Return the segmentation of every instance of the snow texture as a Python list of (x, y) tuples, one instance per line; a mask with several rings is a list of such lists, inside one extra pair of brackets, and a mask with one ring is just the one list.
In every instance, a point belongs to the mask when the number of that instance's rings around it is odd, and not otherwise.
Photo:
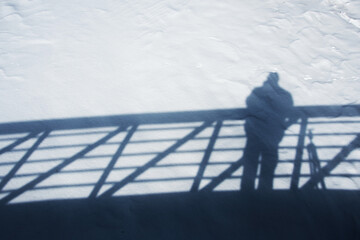
[[(292, 1), (266, 0), (241, 1), (235, 0), (216, 1), (160, 0), (138, 0), (126, 1), (104, 0), (1, 0), (0, 5), (0, 93), (2, 100), (0, 123), (48, 119), (140, 113), (172, 112), (190, 110), (245, 108), (245, 100), (254, 88), (262, 85), (269, 72), (279, 72), (281, 86), (291, 93), (295, 106), (342, 105), (359, 104), (360, 80), (360, 2), (355, 0), (296, 0)], [(127, 136), (129, 129), (39, 183), (34, 189), (23, 194), (10, 203), (52, 199), (87, 198), (122, 140)], [(211, 125), (193, 139), (177, 149), (182, 155), (172, 153), (119, 191), (113, 196), (189, 191), (201, 160), (215, 126)], [(116, 129), (110, 128), (58, 131), (52, 132), (3, 189), (0, 198), (21, 187)], [(148, 130), (136, 132), (99, 192), (101, 194), (148, 162), (157, 155), (201, 125), (201, 123), (161, 126), (168, 129), (160, 131), (150, 125), (138, 126)], [(243, 121), (226, 122), (218, 135), (224, 138), (217, 141), (200, 185), (200, 189), (241, 157), (245, 143)], [(315, 134), (323, 134), (314, 139), (323, 166), (354, 138), (359, 130), (359, 119), (350, 118), (346, 125), (335, 121), (324, 125), (309, 122), (309, 126)], [(275, 189), (289, 189), (295, 151), (300, 124), (290, 126), (280, 146), (280, 155), (276, 174), (283, 177), (274, 181)], [(340, 164), (334, 171), (335, 176), (326, 180), (328, 189), (345, 189), (356, 190), (360, 188), (359, 151), (355, 150), (348, 158), (356, 160)], [(12, 151), (1, 156), (0, 177), (4, 177), (41, 135), (18, 146)], [(238, 190), (241, 168), (214, 190)], [(26, 135), (3, 135), (1, 148)], [(302, 164), (300, 186), (309, 179), (309, 163)], [(304, 159), (309, 158), (304, 151)], [(353, 178), (343, 177), (353, 174)]]
[(117, 114), (245, 107), (245, 99), (254, 87), (261, 85), (270, 71), (277, 71), (280, 75), (280, 85), (291, 92), (296, 105), (358, 104), (360, 58), (360, 2), (353, 0), (312, 0), (298, 1), (262, 0), (246, 1), (228, 0), (224, 1), (140, 0), (128, 1), (98, 0), (1, 0), (0, 5), (0, 91), (2, 98), (0, 122)]

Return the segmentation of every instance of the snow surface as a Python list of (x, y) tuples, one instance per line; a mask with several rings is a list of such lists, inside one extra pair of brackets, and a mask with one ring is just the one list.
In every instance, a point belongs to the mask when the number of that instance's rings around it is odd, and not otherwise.
[[(236, 0), (215, 1), (147, 0), (117, 1), (113, 0), (1, 0), (0, 5), (0, 93), (2, 98), (0, 122), (9, 122), (87, 116), (96, 116), (135, 113), (234, 108), (245, 108), (245, 99), (254, 88), (261, 85), (271, 70), (280, 73), (280, 85), (291, 92), (296, 106), (359, 104), (360, 80), (360, 1), (332, 0), (297, 0), (291, 1), (269, 0), (240, 1)], [(17, 202), (64, 198), (87, 198), (116, 150), (117, 144), (125, 138), (125, 133), (117, 136), (104, 145), (93, 151), (86, 158), (78, 160), (36, 186), (36, 190), (27, 191), (12, 202)], [(1, 197), (22, 186), (104, 136), (114, 128), (88, 130), (78, 131), (79, 136), (68, 131), (54, 131), (19, 170), (16, 176), (5, 187)], [(185, 158), (172, 153), (158, 165), (176, 164), (172, 167), (149, 169), (132, 184), (128, 185), (114, 195), (120, 195), (188, 191), (193, 181), (188, 179), (195, 176), (203, 154), (188, 153)], [(151, 132), (152, 126), (140, 126), (151, 128), (146, 132), (136, 132), (132, 141), (145, 141), (171, 138), (174, 142), (138, 144), (132, 143), (127, 146), (121, 161), (117, 162), (99, 194), (130, 174), (198, 126), (198, 123), (190, 123), (187, 130)], [(319, 148), (320, 159), (330, 160), (354, 138), (359, 128), (359, 122), (348, 124), (309, 125), (315, 133), (343, 133), (339, 135), (318, 137), (313, 140)], [(242, 151), (236, 149), (244, 146), (245, 139), (238, 136), (236, 142), (232, 139), (218, 141), (216, 147), (220, 149), (230, 148), (223, 152), (214, 153), (209, 161), (215, 164), (207, 168), (203, 176), (208, 178), (217, 176), (228, 166), (242, 156)], [(285, 161), (294, 158), (297, 137), (284, 137), (282, 145), (293, 149), (280, 149), (280, 160), (284, 160), (278, 167), (275, 173), (290, 175), (274, 183), (276, 189), (289, 189), (293, 164)], [(5, 176), (26, 151), (35, 142), (36, 138), (19, 145), (13, 152), (2, 155), (1, 177)], [(334, 189), (360, 189), (360, 177), (339, 179), (333, 178), (327, 180), (327, 186)], [(359, 162), (341, 164), (334, 173), (359, 175)], [(237, 121), (237, 128), (222, 128), (221, 136), (234, 136), (244, 135), (242, 121)], [(180, 150), (187, 151), (206, 148), (208, 142), (197, 139), (182, 146)], [(239, 190), (239, 179), (234, 178), (224, 182), (218, 190)], [(199, 137), (210, 137), (215, 126), (210, 126)], [(299, 123), (289, 128), (288, 133), (299, 133)], [(360, 152), (355, 150), (349, 158), (359, 159)], [(157, 181), (171, 177), (184, 179), (176, 181)], [(305, 164), (302, 169), (302, 174), (309, 174), (309, 166)], [(3, 136), (2, 147), (11, 142), (6, 142), (7, 136)], [(191, 166), (175, 166), (180, 163), (196, 164)], [(201, 188), (210, 180), (201, 181)], [(234, 176), (241, 176), (241, 168)], [(309, 178), (299, 179), (302, 184)], [(145, 156), (132, 156), (144, 152)], [(325, 146), (335, 146), (329, 151)]]
[(0, 93), (2, 98), (0, 122), (116, 114), (244, 107), (246, 98), (254, 87), (261, 85), (269, 71), (279, 71), (281, 85), (292, 93), (296, 105), (358, 104), (360, 61), (360, 2), (355, 0), (299, 0), (291, 1), (269, 0), (240, 1), (236, 0), (217, 1), (151, 0), (118, 1), (110, 0), (1, 0), (0, 5)]

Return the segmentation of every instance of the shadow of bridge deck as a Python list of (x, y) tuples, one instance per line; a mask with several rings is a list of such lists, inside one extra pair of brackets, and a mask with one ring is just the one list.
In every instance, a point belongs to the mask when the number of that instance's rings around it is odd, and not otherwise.
[[(360, 175), (358, 171), (360, 156), (357, 151), (359, 145), (360, 105), (342, 106), (317, 106), (297, 107), (300, 118), (298, 123), (289, 128), (280, 147), (280, 157), (273, 191), (244, 193), (239, 190), (241, 178), (241, 158), (245, 140), (243, 125), (247, 114), (246, 109), (234, 109), (124, 115), (21, 122), (0, 124), (0, 175), (0, 212), (1, 234), (7, 239), (77, 239), (81, 238), (96, 239), (237, 239), (243, 237), (247, 239), (359, 239), (360, 220), (359, 195)], [(307, 129), (312, 129), (322, 168), (316, 173), (310, 173), (306, 146)], [(325, 180), (326, 190), (318, 184)], [(346, 164), (351, 164), (351, 171)]]

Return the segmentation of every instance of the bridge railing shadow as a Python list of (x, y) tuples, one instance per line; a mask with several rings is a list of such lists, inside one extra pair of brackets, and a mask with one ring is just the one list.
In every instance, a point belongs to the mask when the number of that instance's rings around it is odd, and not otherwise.
[[(246, 109), (228, 109), (222, 110), (123, 115), (22, 122), (0, 124), (0, 204), (48, 200), (82, 198), (108, 198), (114, 196), (182, 192), (239, 191), (242, 174), (242, 158), (246, 137), (243, 127), (247, 114)], [(360, 153), (359, 149), (360, 105), (348, 106), (319, 106), (297, 107), (301, 119), (287, 130), (279, 148), (279, 159), (274, 178), (274, 190), (321, 189), (360, 190)], [(311, 170), (313, 154), (306, 147), (311, 143), (320, 164), (317, 171)], [(311, 142), (308, 135), (310, 129), (313, 136)]]

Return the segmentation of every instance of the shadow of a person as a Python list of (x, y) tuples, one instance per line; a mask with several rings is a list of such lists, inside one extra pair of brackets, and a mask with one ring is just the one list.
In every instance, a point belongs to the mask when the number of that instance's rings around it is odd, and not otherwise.
[(243, 156), (244, 162), (243, 174), (241, 184), (241, 190), (255, 190), (255, 181), (260, 157), (261, 155), (261, 162), (258, 186), (258, 190), (271, 190), (273, 187), (273, 181), (275, 169), (278, 161), (278, 146), (284, 135), (285, 130), (292, 124), (296, 122), (297, 118), (294, 113), (293, 102), (291, 94), (278, 85), (279, 77), (277, 72), (271, 72), (261, 87), (255, 88), (246, 100), (248, 115), (245, 124), (245, 129), (247, 140)]

